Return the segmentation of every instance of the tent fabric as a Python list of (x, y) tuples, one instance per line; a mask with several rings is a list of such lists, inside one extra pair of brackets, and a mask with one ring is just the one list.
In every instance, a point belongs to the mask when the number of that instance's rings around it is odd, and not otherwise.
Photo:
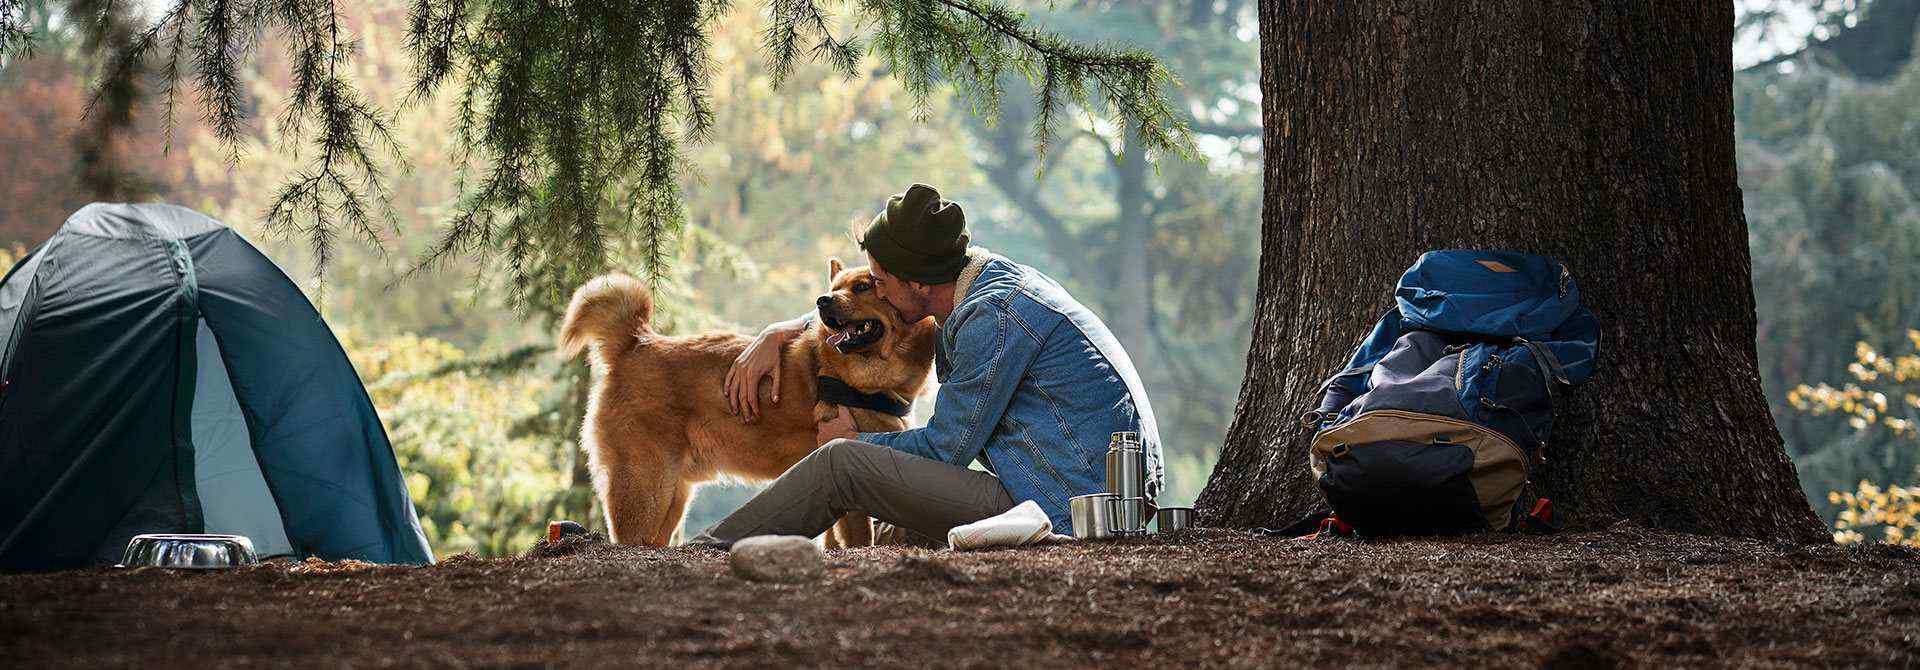
[[(303, 554), (330, 554), (383, 563), (425, 563), (431, 557), (388, 439), (372, 404), (342, 348), (311, 303), (272, 262), (230, 228), (186, 241), (201, 266), (201, 308), (217, 340), (236, 395), (256, 444), (272, 446), (255, 450), (268, 485), (281, 503), (287, 534)], [(383, 523), (342, 523), (343, 519), (388, 520)]]
[(192, 210), (175, 206), (156, 204), (111, 204), (95, 203), (84, 207), (65, 223), (63, 230), (69, 233), (103, 238), (129, 240), (155, 239), (162, 240), (180, 240), (229, 229), (224, 224)]
[(295, 553), (286, 535), (281, 512), (267, 486), (252, 447), (249, 431), (220, 353), (216, 338), (202, 319), (196, 333), (197, 366), (191, 428), (195, 459), (195, 484), (201, 501), (205, 532), (243, 535), (250, 538), (257, 553), (262, 556), (291, 555)]
[(43, 257), (36, 271), (35, 299), (23, 305), (8, 369), (0, 372), (6, 388), (0, 398), (0, 502), (0, 568), (73, 566), (97, 561), (102, 534), (125, 523), (158, 528), (199, 528), (198, 505), (189, 500), (191, 475), (180, 468), (184, 459), (174, 438), (180, 361), (179, 314), (192, 306), (181, 288), (172, 257), (157, 247), (74, 234), (60, 240), (54, 254)]
[(165, 204), (87, 205), (0, 283), (0, 323), (9, 326), (0, 354), (0, 570), (42, 570), (112, 562), (132, 534), (143, 532), (206, 532), (250, 527), (258, 549), (284, 547), (296, 556), (418, 564), (433, 560), (385, 433), (353, 367), (320, 316), (285, 273), (233, 230), (201, 214)]

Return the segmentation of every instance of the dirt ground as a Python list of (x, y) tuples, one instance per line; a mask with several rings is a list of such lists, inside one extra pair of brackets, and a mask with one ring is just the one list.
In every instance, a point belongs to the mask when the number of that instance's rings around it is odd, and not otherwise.
[(827, 579), (803, 585), (752, 584), (729, 575), (723, 554), (703, 550), (626, 548), (572, 540), (508, 559), (457, 557), (432, 567), (378, 567), (349, 563), (274, 564), (218, 573), (102, 569), (46, 575), (0, 575), (0, 666), (625, 666), (776, 667), (813, 666), (1002, 667), (1252, 667), (1327, 666), (1640, 667), (1662, 665), (1920, 667), (1920, 552), (1892, 547), (1801, 547), (1622, 528), (1603, 532), (1439, 539), (1298, 541), (1207, 529), (1169, 538), (971, 553), (885, 548), (833, 552)]

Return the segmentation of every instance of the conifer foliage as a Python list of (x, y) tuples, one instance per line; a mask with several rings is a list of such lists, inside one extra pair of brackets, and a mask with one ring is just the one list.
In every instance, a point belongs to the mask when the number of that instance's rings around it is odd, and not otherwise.
[[(679, 191), (683, 143), (706, 140), (715, 120), (707, 85), (714, 68), (708, 36), (717, 19), (733, 9), (727, 0), (414, 0), (407, 30), (415, 101), (451, 88), (457, 100), (463, 183), (436, 244), (416, 262), (419, 269), (462, 254), (487, 259), (515, 303), (549, 310), (583, 279), (615, 265), (637, 266), (660, 279), (685, 219)], [(291, 84), (280, 128), (300, 140), (306, 168), (283, 185), (265, 217), (268, 228), (310, 241), (323, 272), (342, 233), (377, 244), (393, 225), (385, 172), (406, 162), (389, 126), (394, 110), (368, 100), (356, 87), (348, 66), (356, 47), (335, 0), (167, 0), (155, 17), (128, 29), (125, 44), (102, 54), (102, 89), (148, 77), (172, 114), (177, 94), (190, 88), (211, 131), (235, 153), (250, 120), (242, 73), (266, 33), (285, 37)], [(865, 66), (900, 79), (921, 112), (939, 87), (951, 88), (978, 114), (991, 118), (1001, 103), (1001, 75), (1015, 72), (1034, 83), (1034, 143), (1044, 151), (1066, 109), (1083, 109), (1139, 133), (1148, 154), (1188, 151), (1187, 131), (1164, 90), (1174, 79), (1154, 57), (1139, 49), (1077, 43), (1039, 27), (997, 0), (764, 0), (759, 7), (770, 19), (762, 44), (776, 84), (802, 63), (822, 62), (844, 77), (860, 76)], [(20, 0), (0, 0), (0, 53), (17, 54), (32, 42), (16, 26)], [(98, 0), (69, 0), (65, 19), (93, 26), (130, 19)]]
[(4, 63), (15, 50), (24, 50), (32, 45), (32, 35), (28, 25), (24, 0), (0, 0), (0, 63)]

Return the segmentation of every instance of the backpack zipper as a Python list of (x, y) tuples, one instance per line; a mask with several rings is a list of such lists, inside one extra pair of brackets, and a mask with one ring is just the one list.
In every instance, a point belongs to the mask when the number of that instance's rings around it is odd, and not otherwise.
[(1454, 377), (1454, 389), (1457, 391), (1463, 388), (1464, 376), (1465, 351), (1463, 349), (1460, 353), (1456, 354), (1458, 358), (1456, 362), (1456, 373)]

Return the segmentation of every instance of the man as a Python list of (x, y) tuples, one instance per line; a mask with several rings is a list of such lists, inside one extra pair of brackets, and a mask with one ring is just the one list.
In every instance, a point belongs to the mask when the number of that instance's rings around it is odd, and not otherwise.
[[(1113, 431), (1137, 431), (1145, 447), (1148, 497), (1156, 496), (1163, 482), (1160, 442), (1151, 408), (1133, 364), (1103, 323), (1046, 275), (970, 244), (963, 210), (929, 186), (917, 184), (894, 196), (858, 237), (876, 279), (875, 289), (909, 323), (932, 315), (940, 325), (934, 359), (939, 386), (933, 415), (925, 427), (896, 432), (858, 434), (846, 412), (818, 427), (821, 446), (744, 505), (691, 542), (723, 548), (749, 536), (773, 534), (816, 536), (852, 510), (928, 537), (942, 538), (951, 528), (1005, 512), (1026, 499), (1037, 502), (1060, 533), (1071, 533), (1068, 498), (1104, 490), (1104, 456)], [(725, 390), (731, 407), (749, 421), (757, 410), (759, 381), (777, 372), (779, 351), (808, 326), (808, 316), (770, 325), (736, 361)], [(967, 468), (977, 459), (988, 471)]]

